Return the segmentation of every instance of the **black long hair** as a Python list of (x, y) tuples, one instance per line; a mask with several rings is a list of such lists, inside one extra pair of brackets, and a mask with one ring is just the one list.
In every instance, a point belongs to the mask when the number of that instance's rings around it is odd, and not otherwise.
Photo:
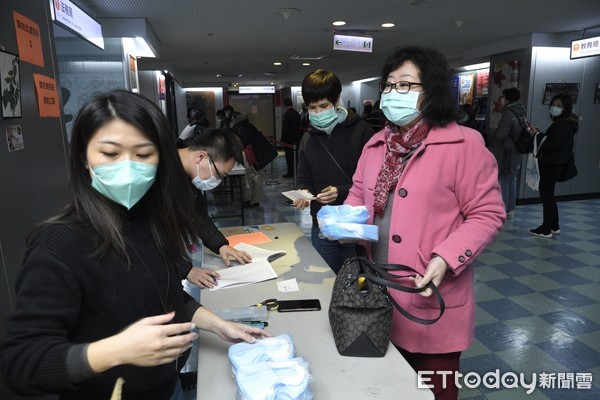
[(424, 91), (422, 105), (426, 108), (422, 108), (422, 114), (429, 122), (431, 126), (443, 126), (455, 119), (455, 107), (452, 102), (449, 81), (449, 71), (445, 57), (436, 49), (421, 47), (405, 47), (397, 50), (391, 55), (386, 60), (382, 70), (382, 82), (387, 81), (389, 74), (404, 64), (405, 62), (410, 61), (418, 68), (423, 90)]
[(112, 247), (121, 255), (128, 259), (121, 228), (125, 213), (125, 209), (105, 197), (92, 187), (86, 155), (88, 144), (97, 131), (111, 121), (120, 120), (133, 126), (143, 133), (159, 150), (159, 160), (155, 182), (136, 207), (145, 207), (149, 215), (152, 234), (157, 246), (167, 258), (176, 262), (184, 259), (186, 252), (185, 244), (196, 239), (196, 231), (190, 214), (194, 212), (193, 195), (175, 146), (174, 138), (167, 120), (159, 108), (143, 96), (122, 89), (95, 96), (83, 105), (74, 122), (69, 159), (70, 181), (69, 190), (66, 202), (58, 214), (41, 223), (28, 237), (28, 243), (42, 227), (49, 224), (69, 224), (94, 233), (98, 236), (98, 249), (92, 256), (102, 256)]

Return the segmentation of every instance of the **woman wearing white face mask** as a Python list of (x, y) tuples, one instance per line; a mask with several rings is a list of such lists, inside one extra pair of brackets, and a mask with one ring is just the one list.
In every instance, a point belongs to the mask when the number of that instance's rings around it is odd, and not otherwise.
[[(454, 123), (454, 105), (450, 97), (447, 62), (437, 50), (409, 46), (399, 50), (390, 56), (384, 65), (381, 84), (381, 108), (390, 122), (366, 144), (356, 170), (346, 204), (355, 206), (364, 205), (371, 211), (371, 222), (379, 227), (379, 242), (365, 243), (368, 256), (375, 262), (408, 265), (420, 272), (417, 276), (397, 279), (400, 284), (422, 287), (431, 281), (439, 288), (446, 305), (445, 314), (433, 325), (422, 325), (408, 319), (394, 309), (391, 340), (416, 371), (458, 371), (460, 354), (473, 342), (475, 313), (473, 260), (493, 239), (503, 225), (505, 213), (497, 177), (496, 161), (484, 145), (480, 132)], [(390, 291), (396, 302), (411, 314), (424, 318), (431, 318), (439, 314), (439, 305), (429, 289), (419, 294)], [(457, 399), (458, 393), (454, 377), (433, 373), (431, 382), (436, 400)]]
[[(228, 241), (218, 229), (209, 215), (205, 198), (202, 192), (208, 191), (217, 187), (223, 178), (230, 173), (236, 162), (242, 164), (242, 144), (239, 138), (230, 131), (218, 129), (211, 129), (194, 138), (188, 147), (178, 150), (184, 169), (189, 177), (194, 188), (195, 202), (195, 210), (198, 217), (196, 223), (197, 231), (203, 245), (207, 247), (213, 252), (220, 255), (227, 266), (230, 266), (230, 256), (242, 263), (251, 262), (251, 257), (245, 252), (239, 251), (230, 246)], [(215, 284), (214, 278), (219, 279), (220, 275), (215, 271), (209, 269), (193, 267), (183, 273), (185, 277), (192, 283), (201, 288), (212, 288)]]
[[(554, 197), (555, 186), (574, 148), (574, 137), (577, 132), (579, 119), (576, 115), (572, 114), (572, 100), (570, 96), (563, 93), (555, 96), (551, 101), (549, 109), (550, 116), (553, 121), (545, 134), (533, 127), (532, 134), (538, 134), (537, 143), (542, 143), (538, 153), (538, 162), (540, 175), (539, 192), (543, 207), (543, 220), (541, 226), (530, 230), (531, 235), (549, 238), (560, 233), (558, 207)], [(544, 137), (547, 139), (541, 142)]]
[(306, 76), (302, 83), (302, 96), (308, 107), (308, 113), (311, 127), (307, 134), (303, 135), (299, 148), (297, 174), (297, 187), (317, 196), (315, 201), (297, 200), (293, 204), (301, 210), (310, 205), (310, 212), (313, 222), (311, 234), (312, 244), (335, 273), (339, 272), (344, 260), (353, 254), (353, 245), (348, 243), (342, 244), (337, 241), (332, 241), (321, 236), (316, 217), (318, 211), (324, 205), (338, 205), (343, 203), (352, 184), (352, 178), (363, 147), (373, 134), (373, 130), (365, 120), (356, 116), (349, 118), (347, 110), (339, 106), (341, 90), (341, 81), (330, 71), (316, 70)]

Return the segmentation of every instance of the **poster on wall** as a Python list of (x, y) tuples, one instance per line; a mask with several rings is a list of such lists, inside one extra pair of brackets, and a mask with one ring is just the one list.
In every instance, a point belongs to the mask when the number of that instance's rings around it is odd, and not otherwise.
[(186, 97), (187, 105), (188, 109), (194, 107), (198, 108), (204, 112), (208, 120), (211, 127), (216, 125), (216, 117), (215, 92), (212, 90), (205, 91), (186, 91)]
[(549, 105), (553, 97), (559, 94), (566, 93), (571, 97), (573, 104), (576, 104), (579, 90), (579, 83), (546, 83), (545, 88), (543, 99), (543, 105)]
[(21, 125), (7, 125), (5, 129), (7, 143), (8, 147), (8, 151), (11, 152), (25, 149), (24, 148), (24, 143)]
[(475, 96), (478, 97), (488, 96), (489, 80), (489, 70), (481, 70), (476, 72), (476, 83)]
[(496, 129), (502, 113), (502, 108), (501, 104), (502, 98), (502, 91), (507, 88), (512, 87), (518, 87), (519, 68), (520, 60), (514, 60), (509, 62), (500, 62), (494, 64), (492, 75), (491, 90), (491, 104), (490, 127), (492, 129)]
[(56, 82), (54, 78), (49, 77), (39, 74), (33, 74), (37, 97), (39, 116), (42, 117), (60, 117), (60, 113), (59, 100)]
[(18, 47), (21, 60), (44, 68), (44, 60), (39, 26), (37, 23), (13, 10), (13, 17)]
[(5, 118), (18, 118), (22, 116), (21, 109), (21, 93), (20, 70), (19, 58), (18, 55), (3, 51), (0, 51), (0, 86), (1, 110), (0, 117)]
[(470, 104), (473, 102), (474, 76), (473, 74), (466, 74), (464, 75), (460, 75), (460, 86), (459, 101), (459, 105)]
[(129, 76), (131, 91), (135, 93), (139, 93), (139, 86), (138, 75), (137, 60), (135, 57), (130, 54), (128, 55), (129, 63)]

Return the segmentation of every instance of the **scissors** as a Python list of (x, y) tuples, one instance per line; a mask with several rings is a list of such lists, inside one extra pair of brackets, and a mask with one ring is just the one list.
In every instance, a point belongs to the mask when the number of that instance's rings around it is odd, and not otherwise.
[(252, 305), (257, 307), (266, 306), (269, 311), (275, 310), (278, 309), (279, 305), (278, 300), (274, 298), (270, 298), (263, 301), (259, 303)]

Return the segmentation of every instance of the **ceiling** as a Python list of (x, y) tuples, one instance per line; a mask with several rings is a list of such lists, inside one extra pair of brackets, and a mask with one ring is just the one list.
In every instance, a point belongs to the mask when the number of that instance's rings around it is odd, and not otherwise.
[[(223, 86), (236, 83), (248, 85), (297, 85), (307, 73), (317, 68), (332, 70), (345, 82), (379, 75), (384, 59), (397, 47), (408, 45), (425, 45), (435, 47), (442, 51), (454, 67), (487, 60), (467, 60), (463, 58), (463, 50), (531, 33), (573, 33), (583, 38), (600, 34), (600, 0), (396, 0), (319, 0), (78, 0), (100, 22), (107, 19), (119, 19), (126, 25), (128, 18), (145, 18), (158, 36), (156, 64), (167, 64), (183, 87), (204, 86)], [(343, 34), (369, 35), (374, 38), (372, 54), (333, 50), (333, 30)], [(288, 18), (275, 10), (279, 8), (295, 8), (300, 12), (291, 12)], [(337, 28), (332, 25), (333, 20), (345, 20), (348, 24)], [(395, 22), (394, 28), (381, 28), (383, 22)], [(310, 62), (310, 66), (303, 66), (302, 62)], [(272, 65), (278, 61), (282, 66)]]

